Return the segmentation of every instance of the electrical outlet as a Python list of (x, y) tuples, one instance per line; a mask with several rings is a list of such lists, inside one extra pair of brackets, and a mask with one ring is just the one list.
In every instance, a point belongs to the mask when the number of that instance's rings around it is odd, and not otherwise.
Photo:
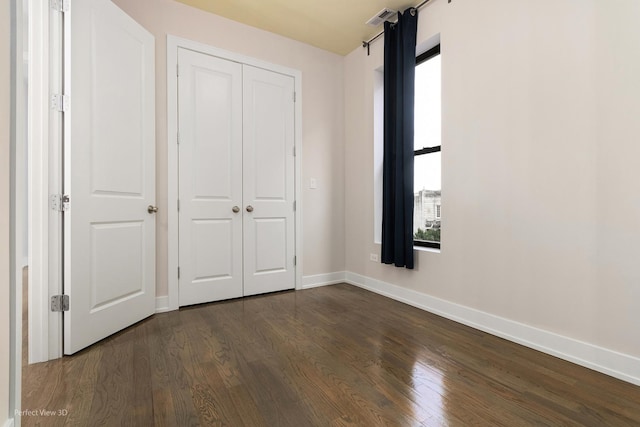
[(379, 260), (378, 254), (372, 253), (370, 255), (370, 260), (374, 262), (378, 262)]
[(312, 189), (317, 189), (317, 182), (316, 178), (310, 178), (310, 183), (309, 188)]

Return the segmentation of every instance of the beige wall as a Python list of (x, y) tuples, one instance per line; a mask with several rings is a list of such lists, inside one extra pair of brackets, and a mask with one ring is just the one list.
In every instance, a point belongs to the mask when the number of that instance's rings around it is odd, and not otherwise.
[[(594, 317), (599, 321), (592, 323), (598, 335), (615, 348), (629, 348), (633, 355), (640, 356), (640, 339), (638, 333), (640, 322), (640, 209), (640, 84), (638, 77), (640, 73), (640, 2), (633, 0), (596, 1), (596, 64), (597, 93), (596, 112), (597, 138), (595, 163), (591, 169), (596, 182), (595, 193), (597, 209), (596, 247), (597, 263), (597, 284), (594, 297), (595, 304)], [(628, 340), (626, 347), (619, 344)]]
[(359, 47), (345, 58), (346, 264), (346, 270), (629, 355), (640, 357), (638, 329), (640, 322), (640, 144), (640, 25), (640, 4), (633, 0), (561, 0), (552, 2), (496, 0), (478, 2), (473, 0), (437, 1), (420, 12), (418, 42), (422, 46), (437, 33), (441, 36), (443, 75), (443, 102), (442, 253), (418, 252), (418, 270), (410, 271), (369, 262), (369, 254), (381, 251), (374, 242), (373, 139), (373, 71), (382, 65), (382, 40), (374, 43), (370, 57)]
[(9, 406), (10, 338), (9, 304), (10, 298), (9, 222), (10, 202), (10, 165), (9, 161), (10, 153), (9, 149), (10, 135), (10, 10), (8, 1), (2, 1), (0, 5), (0, 424), (4, 424), (9, 415), (8, 410)]
[[(210, 14), (170, 0), (113, 0), (116, 4), (156, 36), (156, 71), (157, 199), (160, 208), (157, 233), (158, 250), (157, 261), (158, 295), (167, 295), (167, 152), (166, 39), (167, 33), (276, 64), (300, 70), (302, 74), (303, 127), (302, 132), (303, 222), (304, 248), (297, 253), (302, 255), (305, 276), (344, 270), (344, 169), (343, 148), (344, 144), (343, 57), (295, 41)], [(308, 190), (308, 183), (311, 176), (318, 180), (318, 190)]]

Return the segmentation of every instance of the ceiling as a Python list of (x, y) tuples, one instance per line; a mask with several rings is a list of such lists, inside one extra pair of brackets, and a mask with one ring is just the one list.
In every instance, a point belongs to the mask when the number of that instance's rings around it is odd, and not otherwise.
[(327, 50), (341, 55), (345, 55), (382, 30), (382, 25), (375, 28), (366, 25), (365, 22), (385, 7), (402, 11), (408, 7), (417, 5), (419, 0), (176, 0), (182, 3), (255, 27), (259, 28)]

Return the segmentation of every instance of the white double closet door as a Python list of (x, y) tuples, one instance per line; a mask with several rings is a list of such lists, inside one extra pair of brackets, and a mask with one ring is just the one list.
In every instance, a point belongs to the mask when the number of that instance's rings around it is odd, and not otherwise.
[(182, 306), (295, 288), (295, 245), (294, 78), (286, 75), (181, 48), (178, 52), (179, 210), (179, 302)]

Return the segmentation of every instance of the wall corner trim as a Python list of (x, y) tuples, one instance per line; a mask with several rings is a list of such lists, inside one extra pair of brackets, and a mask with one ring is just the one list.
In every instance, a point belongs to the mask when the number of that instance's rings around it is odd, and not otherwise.
[(347, 271), (345, 282), (446, 318), (471, 327), (508, 340), (636, 385), (640, 385), (640, 358), (618, 352), (504, 318), (398, 286)]
[(161, 313), (171, 311), (173, 310), (169, 307), (169, 297), (168, 295), (166, 296), (157, 296), (156, 299), (156, 306), (155, 313)]

